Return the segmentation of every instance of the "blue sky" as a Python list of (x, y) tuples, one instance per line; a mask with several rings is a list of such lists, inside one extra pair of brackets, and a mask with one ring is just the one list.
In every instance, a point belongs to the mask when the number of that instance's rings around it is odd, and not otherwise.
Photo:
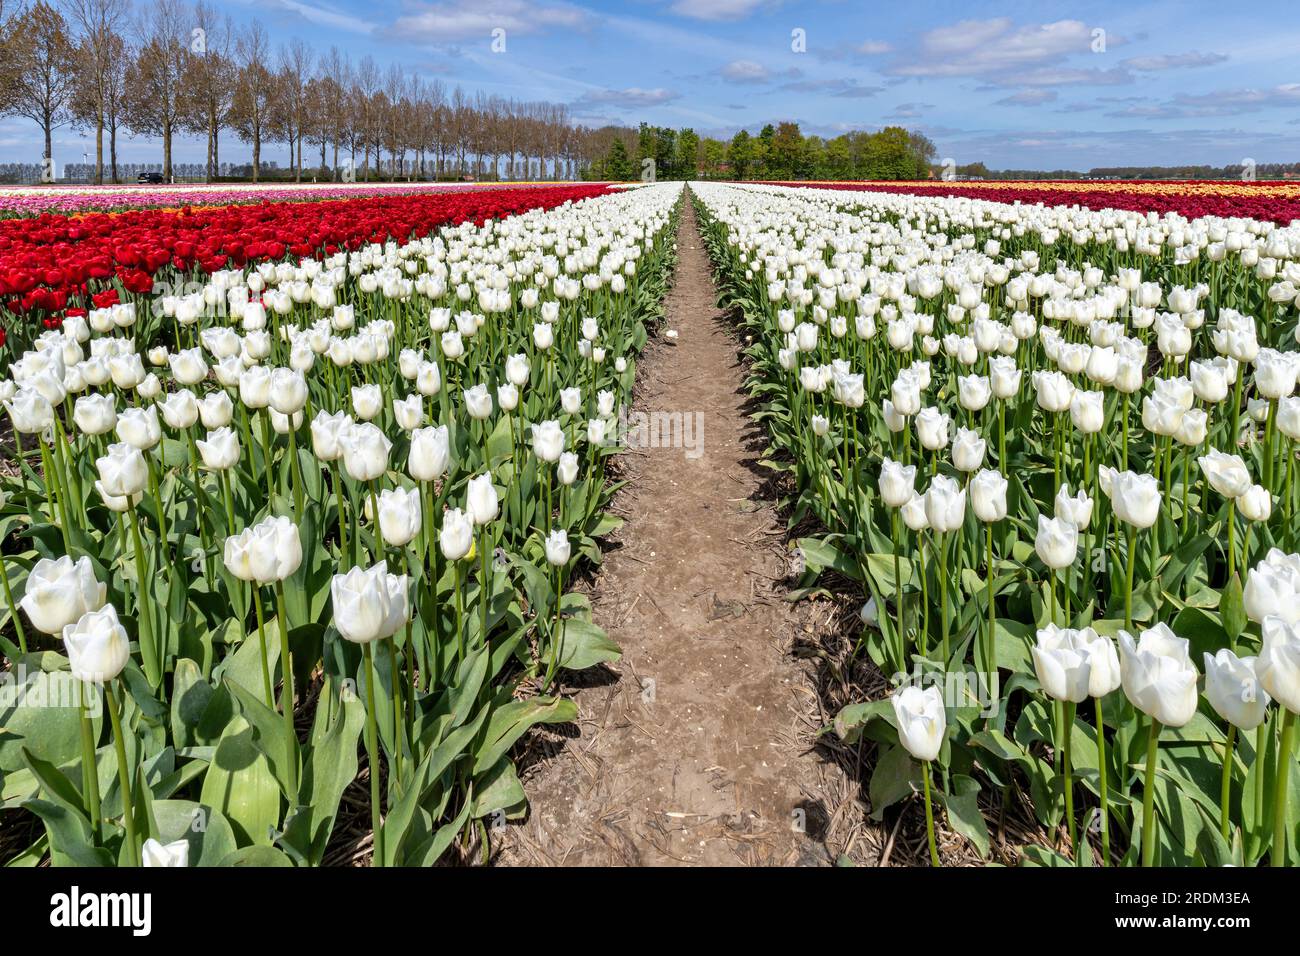
[[(822, 136), (896, 123), (925, 131), (946, 157), (1003, 168), (1087, 168), (1093, 166), (1300, 160), (1300, 17), (1294, 0), (1063, 3), (1048, 1), (987, 5), (951, 2), (871, 3), (830, 0), (796, 3), (773, 0), (633, 0), (624, 3), (496, 0), (217, 0), (238, 22), (260, 16), (274, 43), (298, 34), (322, 51), (334, 43), (356, 60), (368, 53), (382, 64), (397, 60), (447, 84), (504, 95), (567, 102), (578, 119), (588, 124), (653, 122), (720, 136), (787, 118)], [(23, 120), (0, 121), (0, 161), (40, 155), (36, 131)], [(86, 138), (66, 127), (56, 135), (56, 160), (79, 160)], [(158, 161), (158, 145), (143, 141), (123, 145), (126, 161)], [(179, 143), (177, 160), (202, 160), (201, 144)], [(222, 158), (244, 158), (248, 152), (228, 135)], [(504, 29), (505, 52), (492, 52), (492, 30)]]

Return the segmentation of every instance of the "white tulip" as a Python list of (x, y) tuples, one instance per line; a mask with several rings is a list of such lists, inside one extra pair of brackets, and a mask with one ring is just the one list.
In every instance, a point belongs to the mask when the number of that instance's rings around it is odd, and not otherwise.
[(1240, 658), (1229, 648), (1221, 648), (1213, 655), (1207, 653), (1203, 654), (1205, 670), (1205, 696), (1213, 708), (1225, 720), (1241, 730), (1253, 730), (1266, 719), (1270, 696), (1261, 686), (1256, 670), (1257, 659), (1252, 656)]
[(907, 751), (917, 760), (928, 761), (936, 759), (941, 749), (946, 729), (946, 717), (940, 688), (932, 685), (924, 690), (909, 686), (895, 692), (890, 698), (894, 712), (900, 741)]
[(1047, 628), (1038, 630), (1035, 645), (1030, 648), (1036, 675), (1045, 694), (1057, 700), (1078, 703), (1089, 697), (1091, 674), (1091, 656), (1084, 641), (1080, 640), (1078, 631), (1050, 624)]
[(374, 480), (384, 474), (388, 468), (388, 455), (391, 449), (391, 442), (376, 425), (368, 421), (352, 425), (339, 433), (338, 441), (346, 471), (353, 480), (366, 482)]
[(28, 574), (25, 593), (19, 604), (36, 630), (49, 635), (57, 635), (84, 615), (103, 606), (107, 595), (106, 585), (97, 581), (89, 558), (83, 556), (75, 561), (66, 555), (56, 559), (43, 558), (37, 561)]
[(449, 435), (447, 425), (419, 428), (412, 432), (408, 460), (408, 471), (413, 479), (420, 481), (433, 481), (446, 472), (450, 461)]
[(1038, 526), (1035, 541), (1035, 550), (1040, 559), (1049, 568), (1056, 570), (1070, 567), (1076, 559), (1078, 548), (1078, 528), (1068, 521), (1058, 518), (1049, 518), (1041, 512), (1038, 516)]
[(385, 543), (393, 547), (403, 547), (411, 542), (421, 532), (422, 520), (420, 493), (418, 488), (407, 489), (395, 488), (381, 491), (378, 497), (378, 522), (381, 534)]
[(112, 680), (122, 672), (130, 658), (129, 638), (112, 604), (106, 604), (99, 608), (87, 611), (76, 622), (66, 625), (62, 631), (62, 637), (73, 677), (86, 683), (102, 684)]
[(497, 517), (499, 510), (499, 498), (490, 474), (486, 473), (470, 479), (467, 490), (467, 503), (466, 510), (476, 525), (481, 526), (489, 523)]
[(1142, 632), (1136, 641), (1127, 631), (1121, 630), (1119, 634), (1122, 687), (1126, 695), (1135, 708), (1151, 717), (1164, 726), (1181, 727), (1190, 721), (1196, 712), (1197, 700), (1197, 672), (1189, 657), (1187, 640), (1177, 637), (1164, 623)]
[(221, 427), (208, 433), (205, 439), (196, 440), (195, 444), (200, 454), (204, 468), (215, 471), (223, 471), (232, 467), (240, 460), (240, 447), (237, 435), (228, 427)]
[(882, 499), (887, 506), (893, 508), (900, 508), (913, 497), (915, 479), (917, 471), (916, 466), (906, 466), (885, 457), (882, 461), (879, 484)]
[(1261, 686), (1283, 706), (1293, 713), (1300, 713), (1300, 628), (1279, 617), (1268, 617), (1264, 621), (1260, 629), (1263, 637), (1261, 650), (1255, 662), (1255, 670)]
[(972, 509), (979, 520), (988, 523), (1000, 521), (1006, 517), (1008, 507), (1006, 498), (1008, 486), (1007, 479), (997, 470), (985, 469), (978, 472), (971, 480), (969, 487)]
[(439, 542), (441, 553), (446, 560), (453, 562), (469, 556), (474, 546), (473, 533), (473, 524), (468, 515), (459, 509), (451, 509), (444, 512), (442, 524), (439, 534)]

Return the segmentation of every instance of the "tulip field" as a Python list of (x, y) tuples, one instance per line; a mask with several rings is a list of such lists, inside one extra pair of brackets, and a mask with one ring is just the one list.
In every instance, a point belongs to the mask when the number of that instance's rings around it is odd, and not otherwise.
[[(578, 721), (558, 676), (618, 660), (620, 651), (575, 580), (601, 563), (601, 541), (622, 523), (610, 510), (619, 423), (675, 270), (679, 217), (692, 211), (743, 349), (768, 465), (784, 478), (784, 511), (801, 571), (782, 585), (788, 597), (861, 595), (857, 653), (884, 675), (887, 691), (853, 700), (822, 731), (868, 754), (862, 784), (875, 821), (888, 810), (923, 825), (929, 862), (955, 841), (983, 860), (1049, 866), (1286, 866), (1300, 863), (1300, 546), (1296, 454), (1300, 433), (1300, 199), (1294, 192), (1133, 188), (1066, 193), (1053, 184), (808, 184), (698, 183), (302, 191), (195, 190), (182, 206), (130, 190), (80, 195), (38, 190), (0, 205), (0, 382), (7, 456), (0, 482), (0, 862), (12, 866), (414, 866), (490, 860), (500, 826), (529, 812), (516, 758), (533, 727)], [(997, 820), (1011, 808), (1033, 820), (1042, 839), (1000, 849)], [(338, 825), (349, 804), (366, 807), (361, 836)]]
[[(627, 394), (674, 259), (670, 237), (680, 185), (614, 192), (602, 185), (374, 195), (356, 199), (9, 219), (0, 223), (8, 372), (3, 387), (16, 463), (0, 484), (5, 609), (0, 651), (10, 664), (0, 691), (0, 824), (39, 820), (8, 865), (315, 865), (364, 859), (378, 866), (434, 864), (455, 844), (465, 854), (489, 853), (487, 824), (521, 815), (526, 802), (509, 752), (533, 724), (573, 720), (574, 704), (552, 694), (556, 674), (617, 658), (619, 651), (567, 584), (618, 520), (607, 514), (606, 425)], [(345, 790), (363, 785), (371, 816), (365, 840), (334, 853), (331, 838)]]
[(877, 748), (869, 789), (874, 813), (918, 790), (923, 796), (931, 861), (937, 865), (936, 816), (987, 857), (991, 818), (1019, 799), (1051, 837), (1024, 850), (1022, 861), (1047, 865), (1292, 865), (1300, 860), (1300, 802), (1295, 725), (1300, 703), (1300, 547), (1296, 532), (1297, 310), (1300, 305), (1300, 224), (983, 201), (980, 188), (938, 197), (949, 183), (879, 190), (704, 184), (692, 187), (727, 303), (737, 308), (750, 344), (752, 392), (764, 401), (771, 463), (793, 479), (792, 523), (811, 514), (827, 533), (797, 542), (810, 572), (832, 572), (864, 589), (862, 646), (896, 685), (888, 699), (857, 701), (837, 714), (834, 733)]

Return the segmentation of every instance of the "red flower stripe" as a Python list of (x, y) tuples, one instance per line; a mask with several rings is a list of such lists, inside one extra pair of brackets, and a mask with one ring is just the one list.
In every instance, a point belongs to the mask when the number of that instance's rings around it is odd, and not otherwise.
[(258, 261), (325, 255), (391, 239), (404, 241), (429, 234), (439, 227), (503, 217), (600, 195), (609, 189), (604, 184), (491, 189), (472, 192), (381, 196), (313, 202), (275, 203), (214, 208), (184, 207), (178, 210), (136, 210), (71, 217), (55, 214), (0, 220), (0, 310), (16, 315), (36, 313), (47, 327), (67, 310), (109, 305), (118, 300), (116, 282), (130, 293), (147, 294), (160, 270), (213, 272)]
[(820, 182), (772, 183), (778, 185), (814, 188), (968, 198), (1003, 203), (1084, 206), (1095, 211), (1110, 208), (1141, 212), (1174, 213), (1190, 218), (1209, 216), (1251, 218), (1285, 225), (1300, 218), (1300, 183), (1281, 182), (1173, 181), (990, 181), (968, 182), (920, 181), (912, 182)]

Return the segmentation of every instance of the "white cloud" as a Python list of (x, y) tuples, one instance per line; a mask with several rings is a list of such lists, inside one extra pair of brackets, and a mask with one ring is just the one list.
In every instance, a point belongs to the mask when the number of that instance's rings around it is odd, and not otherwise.
[(585, 28), (592, 20), (589, 12), (579, 7), (563, 3), (543, 4), (520, 0), (449, 0), (449, 2), (412, 4), (409, 12), (398, 18), (388, 30), (388, 34), (413, 42), (445, 43), (471, 39), (482, 39), (485, 44), (492, 38), (492, 31), (499, 28), (506, 31), (507, 44), (511, 33), (524, 35), (542, 32), (552, 28)]
[(1030, 87), (1097, 85), (1101, 86), (1122, 85), (1135, 82), (1133, 74), (1119, 67), (1109, 69), (1089, 68), (1040, 67), (987, 78), (991, 87), (1005, 87), (1009, 86)]
[(765, 0), (677, 0), (669, 7), (672, 12), (684, 17), (709, 21), (727, 21), (745, 19), (763, 4)]
[[(1046, 24), (1015, 27), (1010, 18), (1001, 17), (985, 20), (972, 19), (933, 29), (922, 34), (916, 50), (900, 57), (888, 72), (901, 76), (932, 77), (980, 76), (1039, 66), (1076, 54), (1089, 53), (1093, 42), (1092, 28), (1080, 20), (1062, 20)], [(1107, 45), (1123, 43), (1122, 38), (1108, 34)]]
[(1175, 97), (1172, 105), (1184, 111), (1184, 115), (1212, 116), (1277, 107), (1300, 108), (1300, 83), (1288, 83), (1265, 89), (1236, 89), (1222, 90), (1204, 94), (1180, 94)]
[(727, 80), (739, 83), (752, 83), (763, 82), (771, 78), (771, 72), (768, 68), (753, 60), (735, 60), (723, 67), (720, 74)]
[(375, 32), (376, 26), (373, 22), (352, 16), (318, 5), (301, 2), (297, 0), (274, 0), (272, 5), (299, 15), (304, 19), (312, 23), (338, 30), (365, 35)]
[(891, 52), (893, 48), (891, 44), (883, 41), (873, 40), (868, 40), (854, 47), (856, 53), (864, 55), (876, 55)]
[(611, 107), (625, 109), (640, 109), (663, 105), (680, 98), (681, 93), (663, 88), (645, 89), (636, 86), (623, 89), (592, 89), (583, 94), (571, 105), (580, 109), (589, 109), (597, 107)]
[(1130, 69), (1142, 71), (1160, 71), (1172, 69), (1195, 68), (1215, 65), (1230, 59), (1226, 54), (1189, 52), (1180, 54), (1171, 54), (1137, 57), (1130, 58), (1122, 61), (1121, 65)]
[(862, 85), (860, 81), (854, 78), (832, 78), (830, 79), (805, 79), (783, 84), (780, 89), (791, 92), (813, 94), (838, 98), (866, 98), (883, 91), (883, 87)]
[(936, 108), (930, 103), (909, 102), (898, 104), (891, 113), (886, 116), (887, 119), (912, 119), (919, 118), (924, 112)]
[(1058, 96), (1057, 91), (1042, 89), (1027, 89), (1017, 92), (995, 102), (995, 105), (1020, 106), (1035, 106), (1056, 100)]

